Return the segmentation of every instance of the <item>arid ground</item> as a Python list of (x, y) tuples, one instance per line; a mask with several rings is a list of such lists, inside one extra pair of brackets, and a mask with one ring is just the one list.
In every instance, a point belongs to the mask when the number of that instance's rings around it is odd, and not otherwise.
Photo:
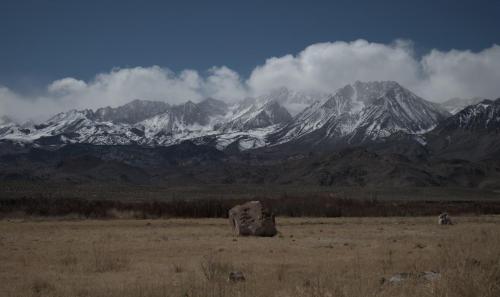
[[(438, 226), (436, 217), (360, 218), (277, 218), (279, 235), (272, 238), (248, 238), (234, 237), (225, 219), (114, 220), (6, 219), (0, 220), (0, 296), (187, 296), (447, 296), (452, 297), (465, 296), (500, 297), (500, 216), (475, 216), (471, 217), (453, 217), (455, 224), (451, 226)], [(242, 271), (247, 281), (234, 283), (227, 280), (230, 271)], [(411, 273), (409, 278), (397, 284), (389, 282), (390, 276), (402, 272)], [(429, 281), (417, 276), (423, 271), (435, 271), (441, 275), (437, 280)]]

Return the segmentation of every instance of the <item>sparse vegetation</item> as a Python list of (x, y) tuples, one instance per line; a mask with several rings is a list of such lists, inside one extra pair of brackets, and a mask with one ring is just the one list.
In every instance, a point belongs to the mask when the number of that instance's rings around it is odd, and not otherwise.
[[(12, 297), (23, 296), (52, 297), (80, 296), (85, 297), (136, 297), (185, 296), (194, 297), (325, 296), (365, 297), (414, 296), (443, 297), (496, 297), (500, 295), (500, 216), (454, 217), (456, 224), (452, 226), (439, 226), (433, 217), (358, 218), (278, 218), (278, 226), (282, 235), (271, 238), (234, 238), (226, 220), (220, 219), (173, 219), (149, 221), (137, 220), (54, 220), (7, 219), (0, 220), (0, 296)], [(386, 281), (394, 274), (404, 272), (417, 277), (422, 271), (436, 271), (441, 276), (437, 280), (427, 281), (413, 276), (397, 285)], [(241, 271), (247, 280), (240, 282), (230, 282), (227, 277), (231, 271)]]
[(228, 276), (233, 267), (230, 263), (225, 262), (213, 255), (207, 255), (203, 257), (200, 266), (201, 270), (204, 276), (207, 281), (218, 281), (222, 280), (227, 279)]
[(101, 243), (96, 243), (94, 242), (92, 246), (92, 259), (90, 267), (92, 271), (97, 272), (110, 272), (123, 270), (127, 268), (130, 262), (126, 251), (122, 250), (113, 250), (109, 245), (111, 244)]

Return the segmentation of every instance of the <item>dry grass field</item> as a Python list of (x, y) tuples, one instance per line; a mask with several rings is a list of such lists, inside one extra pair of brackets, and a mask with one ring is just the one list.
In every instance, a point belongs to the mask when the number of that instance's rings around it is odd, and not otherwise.
[[(454, 217), (456, 224), (452, 226), (438, 226), (435, 217), (401, 218), (277, 218), (280, 235), (273, 238), (241, 238), (233, 236), (226, 220), (222, 219), (114, 220), (5, 219), (0, 221), (0, 296), (76, 296), (141, 296), (145, 297), (162, 296), (374, 296), (441, 296), (452, 297), (467, 296), (500, 297), (500, 216), (477, 216), (473, 217)], [(413, 276), (398, 284), (382, 281), (399, 272), (409, 272)], [(441, 278), (429, 282), (416, 276), (419, 272), (432, 270), (440, 273)], [(247, 281), (235, 283), (228, 281), (229, 271), (242, 271)]]

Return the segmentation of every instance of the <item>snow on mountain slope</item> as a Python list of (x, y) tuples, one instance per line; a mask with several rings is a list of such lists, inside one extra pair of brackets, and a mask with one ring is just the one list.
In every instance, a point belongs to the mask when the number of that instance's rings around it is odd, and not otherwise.
[(277, 101), (260, 98), (256, 99), (252, 98), (247, 98), (234, 108), (226, 117), (225, 122), (218, 126), (219, 130), (226, 131), (233, 131), (257, 129), (280, 124), (284, 124), (292, 120), (291, 116), (285, 108), (280, 105)]
[(441, 158), (461, 159), (470, 160), (498, 160), (500, 156), (500, 98), (496, 100), (484, 100), (477, 104), (468, 106), (461, 111), (442, 122), (434, 129), (425, 135), (427, 146), (433, 153)]
[(69, 135), (88, 125), (93, 125), (92, 120), (88, 117), (92, 115), (92, 110), (85, 110), (79, 111), (75, 110), (71, 110), (67, 112), (60, 113), (51, 118), (47, 121), (39, 125), (34, 125), (30, 127), (17, 125), (11, 127), (11, 129), (3, 134), (2, 138), (8, 140), (26, 142), (31, 142), (46, 137), (50, 137), (60, 135)]
[(329, 97), (325, 102), (317, 101), (296, 116), (293, 121), (280, 131), (278, 133), (279, 143), (283, 143), (300, 137), (324, 126), (331, 118), (335, 118), (343, 114), (350, 112), (357, 103), (353, 101), (354, 89), (349, 85), (339, 90), (335, 95)]
[(500, 98), (495, 100), (484, 100), (479, 103), (467, 107), (453, 116), (449, 118), (440, 125), (439, 129), (453, 130), (460, 129), (460, 130), (488, 132), (495, 131), (495, 132), (500, 130)]
[(361, 141), (370, 140), (374, 140), (390, 136), (394, 133), (401, 131), (410, 134), (417, 134), (426, 132), (432, 129), (441, 121), (450, 115), (437, 104), (429, 102), (417, 96), (408, 90), (397, 84), (392, 86), (384, 95), (374, 100), (359, 113), (359, 118), (355, 125), (353, 130), (349, 136), (350, 141), (357, 139)]
[(227, 112), (228, 106), (223, 102), (210, 98), (198, 103), (194, 103), (190, 101), (184, 104), (173, 107), (161, 114), (152, 117), (138, 123), (134, 127), (144, 132), (144, 137), (143, 144), (156, 145), (168, 145), (177, 143), (184, 140), (216, 134), (214, 127), (223, 117)]
[[(34, 143), (38, 145), (51, 145), (56, 146), (68, 143), (87, 143), (99, 145), (128, 145), (135, 144), (152, 146), (161, 145), (166, 146), (179, 143), (185, 140), (199, 140), (205, 137), (215, 137), (217, 146), (222, 149), (233, 142), (238, 142), (242, 149), (258, 147), (265, 145), (265, 135), (269, 129), (267, 123), (277, 119), (282, 111), (278, 107), (277, 112), (273, 108), (266, 106), (261, 110), (262, 114), (257, 113), (255, 118), (248, 117), (248, 129), (241, 131), (224, 132), (215, 128), (222, 121), (227, 120), (228, 107), (224, 102), (209, 98), (199, 103), (188, 102), (176, 106), (172, 106), (158, 114), (134, 124), (122, 123), (126, 119), (131, 122), (148, 112), (150, 107), (156, 105), (151, 102), (135, 100), (124, 107), (100, 109), (95, 112), (88, 110), (77, 111), (73, 110), (58, 114), (40, 125), (34, 125), (26, 128), (18, 125), (3, 125), (0, 129), (0, 138), (12, 141)], [(139, 108), (146, 106), (145, 111), (131, 109), (131, 105)], [(124, 114), (117, 114), (115, 110), (122, 110)], [(166, 106), (162, 104), (157, 106)]]
[(350, 142), (381, 139), (399, 131), (410, 133), (418, 133), (432, 128), (440, 121), (447, 117), (448, 113), (436, 104), (426, 101), (412, 93), (395, 82), (389, 81), (364, 83), (358, 81), (352, 85), (348, 85), (342, 88), (325, 102), (313, 104), (294, 118), (293, 122), (272, 136), (276, 143), (283, 143), (299, 139), (314, 132), (315, 137), (320, 137), (313, 142), (318, 142), (323, 139), (346, 138)]
[[(59, 114), (39, 125), (30, 124), (22, 126), (9, 123), (0, 124), (0, 139), (43, 145), (58, 146), (68, 143), (87, 143), (99, 145), (126, 145), (167, 146), (190, 140), (196, 143), (210, 144), (222, 149), (235, 146), (242, 150), (296, 141), (305, 137), (313, 138), (310, 143), (318, 143), (325, 140), (342, 139), (352, 143), (382, 139), (396, 132), (415, 134), (428, 130), (449, 115), (438, 105), (428, 102), (405, 89), (395, 82), (355, 82), (340, 89), (333, 95), (296, 93), (282, 88), (256, 98), (248, 98), (232, 106), (220, 101), (210, 98), (198, 103), (189, 102), (179, 105), (173, 106), (160, 102), (137, 100), (116, 108), (107, 107), (96, 110), (73, 110)], [(295, 104), (311, 104), (293, 117), (284, 106)]]
[(16, 126), (14, 122), (9, 118), (6, 116), (1, 116), (0, 119), (0, 139), (1, 139), (6, 135), (10, 133), (12, 133), (12, 128), (14, 128)]
[(389, 91), (393, 89), (402, 87), (395, 81), (380, 81), (364, 82), (356, 81), (352, 86), (355, 92), (355, 100), (363, 103), (367, 105), (372, 103), (377, 99), (385, 94)]

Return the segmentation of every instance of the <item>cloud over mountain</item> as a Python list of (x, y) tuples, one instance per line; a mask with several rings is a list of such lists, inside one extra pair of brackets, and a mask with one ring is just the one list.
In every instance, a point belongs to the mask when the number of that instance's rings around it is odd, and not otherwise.
[(445, 52), (437, 50), (433, 50), (419, 58), (414, 55), (412, 42), (404, 41), (397, 41), (391, 44), (370, 43), (364, 40), (358, 40), (351, 42), (338, 42), (313, 44), (295, 56), (291, 55), (270, 58), (262, 65), (255, 68), (247, 82), (251, 89), (260, 92), (271, 89), (277, 85), (282, 85), (291, 88), (299, 88), (303, 90), (319, 90), (323, 92), (332, 92), (337, 89), (356, 80), (365, 81), (373, 81), (390, 80), (397, 81), (423, 97), (433, 101), (442, 101), (454, 97), (471, 97), (478, 96), (490, 98), (500, 97), (500, 46), (496, 45), (478, 52), (453, 50)]
[(449, 51), (433, 50), (419, 58), (413, 52), (412, 43), (407, 41), (397, 41), (390, 44), (375, 43), (361, 40), (350, 42), (335, 42), (312, 44), (297, 54), (270, 58), (255, 68), (247, 79), (242, 78), (238, 73), (225, 66), (211, 68), (204, 75), (195, 70), (184, 70), (176, 73), (167, 68), (156, 66), (112, 69), (110, 72), (97, 74), (92, 80), (84, 81), (69, 77), (57, 80), (48, 85), (44, 93), (34, 96), (23, 96), (0, 84), (0, 115), (7, 115), (19, 120), (42, 119), (57, 112), (73, 108), (95, 108), (105, 106), (118, 106), (137, 98), (161, 101), (176, 104), (189, 100), (198, 101), (206, 97), (212, 97), (229, 102), (240, 100), (248, 96), (258, 96), (280, 87), (285, 87), (299, 91), (333, 92), (339, 88), (354, 81), (395, 80), (426, 99), (440, 101), (453, 97), (468, 97), (479, 96), (493, 98), (500, 97), (500, 46), (496, 45), (478, 52), (453, 50)]

